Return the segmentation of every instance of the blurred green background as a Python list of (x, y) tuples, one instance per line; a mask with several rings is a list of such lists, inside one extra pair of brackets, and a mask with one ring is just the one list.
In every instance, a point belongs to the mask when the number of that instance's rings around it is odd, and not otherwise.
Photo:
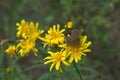
[[(0, 54), (0, 80), (78, 80), (72, 72), (71, 73), (69, 68), (69, 71), (60, 76), (56, 75), (60, 73), (54, 72), (48, 72), (49, 70), (49, 66), (41, 64), (42, 63), (43, 63), (41, 55), (45, 52), (44, 51), (40, 49), (40, 53), (39, 56), (35, 57), (36, 56), (31, 55), (27, 57), (14, 59), (10, 59), (9, 56), (4, 53), (4, 49), (6, 49), (6, 43), (2, 43), (5, 39), (9, 39), (13, 41), (13, 43), (16, 39), (16, 22), (20, 22), (22, 18), (23, 19), (27, 20), (25, 21), (30, 21), (39, 22), (40, 26), (40, 29), (45, 29), (45, 30), (52, 26), (54, 24), (61, 24), (62, 28), (69, 21), (73, 21), (73, 23), (75, 27), (80, 29), (84, 29), (84, 33), (88, 35), (88, 39), (92, 41), (93, 43), (92, 48), (92, 52), (87, 54), (89, 55), (83, 59), (80, 63), (80, 69), (85, 80), (120, 80), (120, 75), (119, 77), (120, 71), (120, 19), (120, 0), (0, 0), (0, 47), (1, 45)], [(6, 72), (6, 67), (10, 67), (10, 72)], [(70, 79), (64, 76), (72, 77)]]

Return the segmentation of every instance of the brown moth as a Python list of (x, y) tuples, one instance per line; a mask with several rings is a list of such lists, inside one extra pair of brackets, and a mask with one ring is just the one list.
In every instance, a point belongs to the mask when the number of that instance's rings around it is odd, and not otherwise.
[(74, 29), (72, 33), (71, 32), (71, 36), (68, 36), (66, 39), (68, 45), (73, 46), (79, 46), (80, 42), (80, 31), (78, 29)]

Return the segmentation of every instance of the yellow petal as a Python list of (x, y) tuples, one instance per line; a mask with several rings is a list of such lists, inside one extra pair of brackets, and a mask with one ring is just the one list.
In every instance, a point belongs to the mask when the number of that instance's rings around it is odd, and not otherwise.
[(86, 45), (86, 47), (89, 47), (92, 43), (90, 40)]
[(80, 52), (81, 56), (83, 55), (86, 56), (86, 54), (82, 52)]
[(47, 53), (52, 55), (54, 53), (51, 51), (47, 51), (49, 52)]
[(74, 58), (71, 56), (69, 60), (67, 61), (71, 63), (72, 63), (72, 62)]
[(51, 45), (55, 44), (54, 43), (54, 40), (51, 40), (50, 46)]
[(63, 62), (66, 66), (70, 66), (70, 64), (68, 62), (64, 61)]
[(25, 24), (25, 20), (21, 20), (21, 24)]
[(20, 37), (20, 34), (22, 33), (18, 32), (17, 31), (17, 35), (15, 36)]
[(45, 57), (44, 60), (47, 59), (51, 59), (51, 57), (49, 56), (47, 57)]
[(63, 72), (62, 68), (60, 67), (59, 71), (60, 69), (60, 72)]
[(38, 49), (36, 48), (31, 49), (34, 51), (32, 52), (38, 52)]
[(63, 29), (60, 31), (61, 33), (65, 31), (65, 29)]
[(67, 47), (67, 44), (62, 44), (57, 46), (65, 48)]
[(52, 32), (52, 30), (50, 30), (51, 28), (48, 30), (48, 34), (51, 34)]
[(64, 43), (64, 37), (61, 37), (59, 40), (60, 43)]
[(82, 51), (84, 52), (91, 52), (91, 49), (86, 49), (84, 50)]
[(85, 35), (86, 36), (82, 36), (81, 42), (82, 40), (81, 45), (82, 45), (86, 42), (87, 36)]
[(53, 62), (51, 60), (49, 60), (45, 62), (43, 63), (46, 64)]
[(60, 29), (60, 25), (58, 23), (57, 25), (57, 31), (61, 30)]
[(33, 27), (34, 27), (34, 23), (32, 22), (30, 22), (30, 26)]
[(55, 64), (54, 62), (50, 67), (50, 71), (51, 71)]
[(40, 34), (42, 34), (44, 31), (45, 30), (40, 30)]
[(39, 24), (37, 21), (36, 26), (36, 30), (38, 28)]
[(54, 44), (58, 44), (59, 43), (57, 38), (56, 40), (55, 38), (54, 43)]
[(56, 27), (57, 26), (53, 25), (53, 31), (56, 31)]
[(77, 56), (75, 56), (75, 57), (75, 61), (77, 64), (78, 60)]
[(37, 56), (37, 53), (34, 52), (34, 55)]
[(45, 48), (47, 44), (48, 43), (44, 43), (43, 47)]
[(16, 23), (16, 26), (20, 26), (20, 24), (18, 23)]
[(59, 70), (60, 66), (60, 62), (57, 62), (56, 65), (56, 70)]

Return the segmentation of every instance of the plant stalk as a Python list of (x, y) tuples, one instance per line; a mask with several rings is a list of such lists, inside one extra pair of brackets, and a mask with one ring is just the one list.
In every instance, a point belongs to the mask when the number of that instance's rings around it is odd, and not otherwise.
[(79, 70), (74, 60), (73, 64), (74, 62), (74, 66), (79, 76), (80, 80), (84, 80), (83, 79)]

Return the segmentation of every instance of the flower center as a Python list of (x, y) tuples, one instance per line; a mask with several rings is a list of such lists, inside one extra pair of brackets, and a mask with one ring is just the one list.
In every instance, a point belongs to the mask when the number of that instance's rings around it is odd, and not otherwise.
[(78, 47), (71, 47), (71, 50), (76, 53), (80, 50), (79, 49)]
[(61, 54), (60, 53), (56, 53), (54, 57), (56, 61), (56, 62), (61, 61)]
[(56, 39), (62, 36), (61, 35), (59, 32), (53, 32), (52, 37), (54, 39)]
[(37, 32), (35, 32), (33, 33), (31, 38), (34, 39), (36, 39), (38, 37), (39, 33)]

